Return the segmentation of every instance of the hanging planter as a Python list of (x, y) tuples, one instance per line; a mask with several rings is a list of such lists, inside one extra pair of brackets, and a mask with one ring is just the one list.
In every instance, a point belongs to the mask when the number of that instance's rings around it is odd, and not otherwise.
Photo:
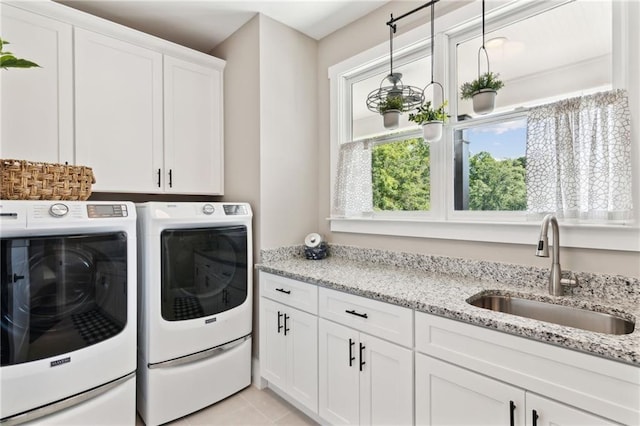
[[(434, 62), (432, 59), (431, 64), (431, 82), (423, 89), (423, 93), (426, 93), (429, 86), (433, 86), (435, 95), (435, 90), (436, 86), (440, 88), (442, 103), (438, 108), (432, 108), (432, 101), (427, 101), (416, 109), (416, 112), (409, 115), (409, 120), (421, 125), (423, 129), (423, 137), (425, 142), (436, 142), (442, 139), (444, 122), (449, 117), (445, 111), (445, 108), (448, 102), (444, 98), (444, 87), (439, 83), (434, 81)], [(435, 3), (431, 3), (431, 58), (434, 58), (434, 19), (435, 15), (434, 8)]]
[(399, 125), (400, 113), (402, 112), (399, 110), (388, 110), (382, 114), (383, 116), (383, 124), (386, 129), (396, 129)]
[(446, 100), (436, 109), (432, 108), (432, 104), (431, 101), (427, 101), (426, 103), (417, 108), (415, 113), (411, 113), (408, 118), (411, 121), (423, 126), (423, 132), (424, 140), (428, 142), (436, 142), (441, 139), (443, 132), (443, 126), (445, 121), (449, 117), (444, 110), (447, 104)]
[(396, 129), (399, 125), (399, 118), (401, 113), (411, 110), (423, 102), (423, 93), (419, 88), (403, 84), (401, 73), (394, 72), (393, 67), (393, 35), (396, 30), (395, 20), (391, 14), (391, 20), (386, 24), (389, 26), (390, 66), (390, 72), (381, 82), (379, 88), (374, 90), (368, 94), (366, 102), (368, 110), (378, 113), (383, 116), (383, 124), (386, 129)]
[(471, 99), (473, 103), (473, 109), (476, 114), (487, 114), (493, 111), (495, 104), (495, 100), (498, 90), (502, 88), (504, 84), (498, 77), (500, 75), (489, 71), (477, 77), (478, 79), (463, 84), (460, 89), (461, 93), (461, 99)]
[(396, 129), (399, 125), (399, 120), (404, 104), (403, 98), (399, 96), (391, 96), (386, 99), (380, 102), (378, 108), (380, 113), (383, 117), (383, 124), (386, 129)]
[[(489, 57), (485, 45), (485, 0), (482, 1), (482, 44), (478, 51), (478, 79), (463, 84), (460, 89), (461, 93), (461, 99), (472, 99), (473, 109), (476, 114), (486, 114), (490, 113), (494, 110), (497, 91), (503, 87), (504, 83), (498, 78), (499, 74), (490, 71)], [(486, 56), (487, 69), (487, 73), (481, 73), (481, 51)]]
[(425, 141), (434, 142), (440, 140), (442, 136), (443, 130), (444, 121), (430, 121), (426, 122), (422, 125), (423, 129), (423, 137)]
[(493, 111), (495, 104), (495, 100), (497, 93), (495, 90), (489, 89), (482, 89), (475, 92), (472, 96), (472, 103), (474, 112), (478, 114), (487, 114)]

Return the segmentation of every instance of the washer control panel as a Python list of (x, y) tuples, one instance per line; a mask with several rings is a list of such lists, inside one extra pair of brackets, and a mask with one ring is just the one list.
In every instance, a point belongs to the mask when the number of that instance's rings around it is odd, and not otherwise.
[(49, 214), (54, 217), (62, 217), (66, 216), (69, 212), (69, 208), (66, 204), (60, 203), (55, 203), (50, 206), (49, 210)]
[(223, 207), (226, 216), (227, 215), (246, 215), (247, 211), (244, 205), (236, 204), (224, 204)]
[(202, 208), (203, 213), (206, 215), (210, 215), (214, 213), (215, 209), (213, 205), (211, 204), (204, 204), (204, 205)]
[(123, 217), (127, 217), (128, 213), (127, 206), (123, 204), (87, 204), (87, 214), (89, 218), (102, 218)]

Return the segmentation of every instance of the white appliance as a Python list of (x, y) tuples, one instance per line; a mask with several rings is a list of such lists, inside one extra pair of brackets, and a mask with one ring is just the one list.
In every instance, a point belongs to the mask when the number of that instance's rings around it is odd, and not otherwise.
[(1, 200), (0, 205), (0, 268), (1, 272), (0, 303), (0, 424), (7, 425), (27, 423), (77, 425), (97, 424), (118, 425), (135, 424), (136, 312), (136, 214), (134, 203), (117, 202), (13, 201)]
[(138, 342), (138, 378), (137, 407), (140, 415), (147, 425), (162, 424), (204, 408), (248, 386), (251, 379), (252, 284), (252, 211), (247, 203), (215, 203), (193, 202), (180, 203), (150, 202), (137, 204), (139, 245)]

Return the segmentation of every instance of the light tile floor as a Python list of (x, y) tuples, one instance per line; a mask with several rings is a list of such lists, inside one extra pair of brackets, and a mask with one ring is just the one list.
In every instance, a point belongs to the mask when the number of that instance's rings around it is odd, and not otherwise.
[[(243, 390), (211, 406), (167, 424), (171, 426), (240, 425), (248, 426), (253, 425), (275, 425), (306, 426), (317, 425), (317, 423), (305, 415), (290, 404), (268, 389), (260, 390), (252, 385)], [(145, 425), (138, 416), (136, 426)]]

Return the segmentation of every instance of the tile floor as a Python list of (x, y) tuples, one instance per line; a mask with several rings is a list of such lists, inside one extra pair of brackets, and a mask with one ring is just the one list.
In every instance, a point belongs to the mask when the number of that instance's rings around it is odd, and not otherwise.
[[(171, 426), (197, 426), (214, 425), (218, 426), (231, 425), (282, 425), (301, 426), (316, 425), (318, 424), (268, 389), (260, 390), (252, 385), (243, 390), (211, 406), (167, 424)], [(145, 425), (138, 416), (136, 426)]]

